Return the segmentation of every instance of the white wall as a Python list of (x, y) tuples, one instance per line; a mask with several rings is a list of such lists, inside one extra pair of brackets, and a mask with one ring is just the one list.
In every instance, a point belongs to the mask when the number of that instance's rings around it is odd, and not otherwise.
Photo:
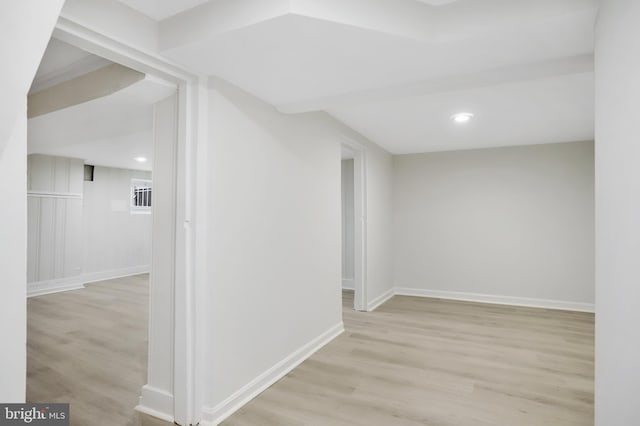
[(342, 288), (354, 289), (354, 276), (355, 260), (354, 256), (355, 252), (354, 241), (355, 234), (354, 211), (354, 159), (348, 159), (341, 162), (341, 195), (342, 227)]
[[(210, 92), (209, 205), (210, 210), (208, 261), (211, 273), (208, 291), (207, 348), (205, 354), (206, 375), (205, 418), (211, 420), (227, 412), (244, 397), (287, 370), (308, 351), (323, 343), (341, 330), (341, 144), (346, 133), (351, 138), (362, 138), (348, 131), (325, 114), (284, 115), (253, 97), (216, 79)], [(372, 195), (371, 217), (375, 226), (379, 226), (378, 199)], [(391, 158), (386, 152), (371, 147), (372, 165), (377, 157)], [(370, 276), (372, 282), (385, 281), (390, 287), (392, 280), (377, 276), (374, 268)], [(376, 188), (378, 175), (374, 170), (369, 187)], [(389, 238), (373, 236), (369, 239), (374, 242)], [(374, 264), (378, 253), (372, 248)]]
[(637, 400), (640, 393), (640, 239), (640, 130), (638, 126), (638, 106), (640, 102), (640, 56), (638, 46), (640, 38), (640, 3), (636, 0), (608, 0), (602, 2), (596, 29), (595, 66), (596, 86), (596, 147), (595, 151), (596, 183), (596, 343), (595, 422), (597, 426), (623, 426), (640, 424), (640, 406)]
[(367, 287), (367, 305), (370, 309), (391, 293), (394, 287), (393, 264), (392, 231), (393, 187), (393, 157), (380, 147), (355, 136), (350, 136), (366, 146), (366, 203), (367, 207), (366, 216), (367, 233), (366, 237), (367, 257), (366, 283)]
[(209, 394), (205, 400), (214, 406), (299, 348), (341, 323), (340, 298), (340, 220), (340, 141), (324, 129), (315, 114), (298, 117), (280, 115), (271, 107), (223, 83), (210, 92), (210, 217), (210, 293), (206, 296), (210, 304), (210, 344), (207, 358)]
[[(456, 296), (481, 299), (485, 296), (501, 296), (488, 301), (537, 304), (589, 310), (594, 301), (594, 183), (593, 142), (572, 143), (394, 156), (394, 263), (396, 286), (430, 295)], [(554, 303), (526, 299), (539, 299), (558, 302)]]
[(82, 255), (83, 191), (83, 160), (34, 154), (28, 156), (27, 170), (28, 174), (28, 237), (27, 278), (29, 295), (40, 294), (52, 291), (81, 287), (83, 259)]
[(25, 398), (26, 366), (26, 188), (26, 96), (62, 5), (63, 0), (23, 0), (0, 3), (0, 50), (5, 58), (10, 58), (2, 69), (0, 113), (0, 194), (3, 206), (0, 211), (0, 269), (3, 275), (0, 285), (0, 335), (2, 339), (2, 349), (0, 353), (0, 402), (23, 402)]
[(132, 214), (130, 209), (131, 185), (132, 179), (151, 179), (151, 172), (95, 166), (94, 171), (94, 181), (84, 181), (83, 270), (86, 279), (93, 280), (149, 271), (151, 259), (151, 232), (152, 216), (148, 214)]
[(0, 193), (4, 204), (0, 210), (0, 268), (2, 272), (0, 306), (0, 334), (4, 343), (0, 355), (0, 401), (13, 402), (24, 402), (26, 387), (26, 275), (26, 193), (26, 105), (23, 114), (15, 123), (13, 130), (0, 152)]

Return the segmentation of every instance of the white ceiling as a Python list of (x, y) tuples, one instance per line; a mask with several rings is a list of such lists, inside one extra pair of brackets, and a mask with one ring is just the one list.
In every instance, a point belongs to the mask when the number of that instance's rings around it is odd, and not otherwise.
[(30, 91), (30, 93), (34, 93), (78, 76), (95, 70), (111, 63), (110, 61), (92, 54), (81, 49), (56, 39), (52, 38), (49, 43), (40, 64)]
[[(80, 158), (88, 164), (112, 167), (147, 170), (151, 170), (153, 154), (152, 127), (153, 121), (153, 104), (175, 92), (175, 87), (147, 76), (145, 79), (111, 95), (30, 119), (28, 123), (28, 154), (35, 153)], [(138, 163), (133, 159), (140, 156), (150, 159), (147, 163)]]
[(419, 1), (432, 6), (439, 6), (452, 3), (457, 1), (459, 0), (417, 0)]
[[(593, 139), (593, 31), (599, 0), (117, 0), (158, 22), (160, 53), (192, 71), (223, 79), (257, 96), (286, 113), (325, 111), (393, 153), (409, 153)], [(87, 60), (83, 52), (62, 51), (44, 60), (40, 76), (56, 76), (55, 68), (65, 70), (75, 63)], [(475, 114), (474, 120), (466, 126), (457, 126), (448, 117), (463, 108)], [(104, 131), (116, 130), (121, 123), (116, 123)]]
[(354, 159), (355, 158), (355, 154), (353, 150), (350, 149), (343, 146), (341, 148), (341, 159), (344, 160)]
[(139, 12), (157, 21), (159, 21), (194, 7), (200, 4), (206, 3), (209, 0), (117, 0), (122, 3)]
[[(329, 109), (331, 115), (396, 154), (492, 147), (589, 140), (593, 138), (594, 94), (593, 72), (462, 90), (393, 99)], [(462, 125), (450, 121), (451, 115), (467, 111), (476, 114), (472, 122)]]
[[(175, 16), (166, 17), (160, 24), (161, 53), (192, 70), (224, 79), (272, 104), (286, 113), (326, 111), (393, 153), (427, 152), (441, 150), (573, 141), (593, 138), (593, 29), (598, 4), (596, 0), (363, 0), (212, 0)], [(477, 117), (463, 129), (451, 122), (448, 117), (461, 108), (470, 109)]]

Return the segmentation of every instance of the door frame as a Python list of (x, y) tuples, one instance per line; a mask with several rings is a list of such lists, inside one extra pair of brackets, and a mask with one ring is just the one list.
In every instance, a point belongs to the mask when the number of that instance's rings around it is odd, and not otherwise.
[(367, 296), (367, 217), (366, 213), (367, 209), (366, 172), (366, 146), (344, 136), (342, 136), (341, 147), (353, 153), (354, 157), (354, 266), (354, 310), (366, 312), (368, 307)]
[[(201, 341), (198, 314), (202, 312), (197, 297), (198, 289), (196, 277), (204, 276), (201, 265), (195, 262), (196, 254), (205, 247), (201, 232), (196, 233), (195, 228), (198, 218), (206, 217), (205, 203), (196, 203), (196, 200), (204, 200), (206, 195), (205, 179), (197, 179), (197, 170), (206, 170), (206, 130), (207, 78), (195, 75), (157, 55), (143, 52), (62, 16), (58, 20), (52, 36), (58, 39), (100, 56), (144, 73), (159, 77), (176, 84), (178, 88), (177, 142), (175, 148), (173, 201), (174, 208), (172, 214), (176, 226), (172, 229), (174, 273), (170, 280), (173, 288), (167, 289), (171, 299), (173, 328), (152, 333), (154, 309), (154, 300), (150, 297), (150, 317), (148, 383), (152, 380), (152, 360), (169, 353), (171, 360), (171, 392), (148, 385), (142, 387), (140, 403), (135, 410), (181, 425), (196, 425), (200, 422), (202, 401), (202, 384), (199, 379), (197, 348)], [(152, 339), (159, 332), (169, 344), (162, 348), (163, 355), (153, 344)]]

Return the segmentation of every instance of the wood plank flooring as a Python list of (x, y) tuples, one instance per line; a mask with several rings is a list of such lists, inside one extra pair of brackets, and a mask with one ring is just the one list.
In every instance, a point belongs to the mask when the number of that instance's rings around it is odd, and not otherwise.
[[(343, 310), (346, 332), (318, 352), (223, 423), (227, 426), (349, 425), (386, 426), (593, 426), (593, 352), (594, 316), (590, 314), (397, 296), (372, 313), (353, 312), (353, 292), (344, 292)], [(144, 275), (90, 285), (83, 290), (29, 298), (27, 399), (36, 402), (72, 402), (72, 425), (83, 426), (109, 426), (167, 425), (163, 422), (139, 416), (133, 410), (146, 375), (148, 277)]]
[(70, 402), (71, 424), (75, 426), (110, 426), (167, 425), (135, 412), (141, 387), (146, 383), (148, 328), (148, 274), (87, 285), (86, 289), (28, 298), (27, 391), (27, 400), (31, 402)]
[(402, 426), (593, 426), (594, 314), (396, 296), (372, 313), (353, 312), (353, 293), (344, 292), (343, 309), (346, 332), (314, 355), (223, 423), (227, 426), (349, 425)]

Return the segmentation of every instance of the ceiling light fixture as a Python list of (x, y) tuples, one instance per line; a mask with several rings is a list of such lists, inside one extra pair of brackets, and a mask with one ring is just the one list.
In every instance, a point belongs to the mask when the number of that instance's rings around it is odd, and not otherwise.
[(452, 121), (459, 124), (463, 124), (469, 122), (474, 116), (474, 114), (467, 112), (462, 112), (453, 115), (450, 117)]
[(147, 162), (147, 158), (145, 157), (135, 157), (134, 160), (140, 163), (144, 163)]

